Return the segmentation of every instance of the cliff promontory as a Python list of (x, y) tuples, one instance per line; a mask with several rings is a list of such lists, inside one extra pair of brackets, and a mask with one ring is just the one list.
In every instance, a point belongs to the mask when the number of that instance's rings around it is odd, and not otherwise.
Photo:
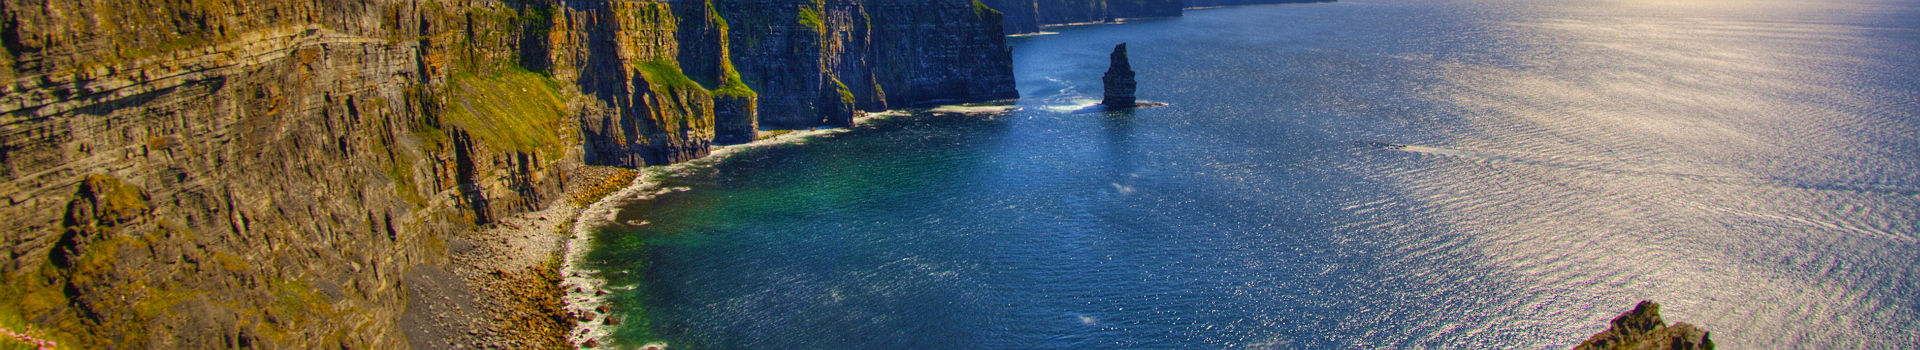
[(1043, 26), (1100, 22), (1109, 22), (1122, 19), (1137, 18), (1172, 17), (1182, 16), (1186, 8), (1293, 3), (1332, 2), (1336, 0), (980, 0), (981, 3), (1005, 14), (1004, 29), (1005, 34), (1023, 34), (1040, 32)]
[[(268, 0), (240, 1), (0, 0), (0, 242), (0, 325), (52, 330), (50, 337), (84, 348), (363, 348), (442, 347), (405, 328), (403, 319), (440, 320), (448, 315), (426, 301), (489, 297), (477, 285), (535, 285), (554, 279), (551, 266), (498, 268), (446, 283), (458, 255), (537, 236), (496, 237), (475, 233), (512, 225), (536, 211), (570, 205), (583, 190), (621, 184), (636, 167), (674, 163), (702, 156), (712, 144), (750, 141), (759, 125), (790, 127), (847, 124), (855, 112), (936, 101), (1001, 99), (1015, 95), (1000, 14), (968, 0), (828, 0), (656, 1)], [(566, 315), (479, 315), (477, 329), (455, 329), (494, 346), (541, 348), (564, 346), (549, 339), (497, 339), (502, 323), (565, 332)], [(538, 297), (505, 295), (495, 299), (545, 303)]]

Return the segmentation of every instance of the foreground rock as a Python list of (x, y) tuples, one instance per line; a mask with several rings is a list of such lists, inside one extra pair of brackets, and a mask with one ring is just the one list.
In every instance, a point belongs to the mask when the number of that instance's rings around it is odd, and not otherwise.
[(1610, 328), (1593, 336), (1578, 346), (1575, 350), (1622, 349), (1714, 349), (1714, 344), (1706, 330), (1686, 323), (1677, 323), (1670, 326), (1666, 324), (1659, 314), (1659, 305), (1650, 301), (1642, 301), (1634, 309), (1615, 318)]
[(1126, 44), (1122, 43), (1116, 46), (1110, 56), (1111, 60), (1110, 67), (1103, 78), (1104, 86), (1104, 98), (1101, 104), (1111, 108), (1132, 108), (1137, 106), (1135, 72), (1131, 70), (1127, 52)]

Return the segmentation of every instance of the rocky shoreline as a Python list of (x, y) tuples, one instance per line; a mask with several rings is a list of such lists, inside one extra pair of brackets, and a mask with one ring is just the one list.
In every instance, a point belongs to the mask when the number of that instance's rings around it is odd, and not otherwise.
[(581, 180), (566, 189), (567, 197), (556, 201), (543, 210), (513, 215), (447, 244), (451, 262), (447, 269), (419, 268), (408, 273), (408, 281), (415, 281), (409, 290), (408, 312), (402, 315), (402, 326), (407, 334), (410, 348), (492, 349), (562, 349), (575, 347), (564, 337), (578, 319), (564, 308), (560, 268), (561, 254), (579, 216), (587, 207), (580, 204), (584, 199), (600, 199), (608, 191), (589, 185), (633, 177), (633, 171), (609, 167), (581, 167), (571, 175)]
[[(569, 235), (557, 251), (561, 254), (556, 276), (565, 276), (555, 282), (550, 290), (563, 295), (564, 307), (551, 314), (575, 321), (569, 331), (545, 335), (562, 338), (567, 344), (590, 349), (604, 344), (615, 326), (632, 320), (620, 320), (607, 315), (611, 308), (606, 301), (611, 289), (621, 289), (616, 286), (607, 286), (605, 281), (596, 276), (599, 271), (582, 268), (581, 263), (592, 246), (594, 232), (599, 229), (631, 224), (616, 222), (620, 208), (632, 201), (647, 200), (657, 195), (689, 189), (663, 187), (662, 178), (685, 170), (711, 166), (743, 150), (764, 147), (799, 144), (812, 137), (854, 131), (865, 123), (916, 113), (949, 114), (983, 114), (1002, 113), (1013, 109), (1010, 105), (977, 104), (960, 106), (943, 106), (922, 111), (893, 110), (866, 114), (855, 119), (851, 127), (783, 132), (746, 144), (714, 147), (708, 156), (677, 164), (647, 168), (627, 186), (584, 207), (575, 207), (573, 219), (568, 227)], [(665, 348), (668, 344), (652, 343), (647, 348)]]

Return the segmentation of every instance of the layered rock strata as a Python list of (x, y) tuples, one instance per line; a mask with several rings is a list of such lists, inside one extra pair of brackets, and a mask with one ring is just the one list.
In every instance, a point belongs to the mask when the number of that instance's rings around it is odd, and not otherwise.
[(1185, 0), (1188, 8), (1203, 7), (1234, 6), (1250, 5), (1273, 4), (1296, 3), (1310, 3), (1335, 2), (1335, 0)]
[(1334, 0), (980, 0), (987, 6), (1005, 13), (1004, 34), (1022, 34), (1039, 32), (1044, 26), (1082, 23), (1105, 22), (1131, 18), (1176, 17), (1182, 15), (1186, 8), (1285, 3), (1334, 2)]
[[(768, 17), (733, 19), (725, 7), (701, 2), (612, 1), (298, 0), (138, 2), (112, 0), (0, 0), (0, 213), (0, 317), (24, 320), (79, 348), (405, 348), (409, 343), (401, 315), (433, 310), (410, 309), (434, 283), (419, 279), (452, 263), (448, 247), (495, 244), (472, 231), (565, 200), (581, 168), (596, 164), (630, 168), (673, 163), (702, 156), (711, 144), (751, 139), (758, 111), (809, 112), (799, 126), (844, 124), (854, 110), (945, 99), (976, 100), (1011, 97), (1012, 79), (997, 13), (976, 11), (970, 1), (730, 1), (735, 16), (758, 12), (740, 5), (763, 6)], [(505, 281), (550, 281), (540, 270), (502, 271)], [(564, 345), (529, 340), (504, 346), (543, 347)]]
[(1137, 83), (1135, 79), (1135, 72), (1131, 70), (1127, 52), (1127, 45), (1123, 43), (1116, 46), (1110, 56), (1110, 67), (1103, 77), (1104, 91), (1102, 104), (1110, 108), (1134, 108), (1137, 104), (1136, 93)]
[(874, 0), (742, 0), (713, 2), (721, 16), (731, 21), (736, 35), (746, 38), (728, 43), (743, 81), (760, 91), (778, 91), (782, 94), (761, 96), (758, 106), (761, 126), (783, 129), (849, 125), (857, 113), (930, 102), (1014, 98), (1018, 94), (1012, 87), (1011, 55), (999, 33), (1003, 14), (970, 1)]

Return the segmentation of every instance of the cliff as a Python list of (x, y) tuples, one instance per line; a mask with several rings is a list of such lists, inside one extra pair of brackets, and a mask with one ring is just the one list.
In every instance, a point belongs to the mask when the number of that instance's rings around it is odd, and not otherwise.
[(1231, 6), (1295, 3), (1310, 3), (1335, 2), (1335, 0), (1185, 0), (1187, 8)]
[(1136, 18), (1175, 17), (1182, 15), (1186, 8), (1287, 3), (1331, 2), (1335, 0), (980, 0), (981, 3), (1005, 14), (1003, 29), (1005, 34), (1022, 34), (1039, 32), (1043, 26), (1095, 22), (1109, 22), (1120, 19)]
[(780, 91), (778, 96), (762, 96), (759, 102), (760, 123), (774, 128), (799, 128), (849, 125), (857, 113), (928, 102), (1015, 98), (1010, 55), (999, 33), (1001, 14), (968, 1), (850, 0), (795, 1), (791, 0), (741, 0), (715, 2), (719, 15), (730, 20), (739, 39), (728, 44), (745, 84), (761, 91)]
[[(128, 2), (115, 0), (0, 0), (0, 178), (0, 228), (1, 322), (22, 322), (57, 331), (50, 336), (83, 348), (404, 348), (410, 335), (400, 326), (411, 301), (448, 296), (422, 294), (434, 281), (424, 278), (453, 264), (449, 247), (499, 244), (473, 233), (505, 218), (569, 202), (573, 189), (603, 182), (595, 165), (629, 168), (678, 162), (702, 156), (713, 143), (750, 141), (756, 123), (793, 127), (846, 124), (857, 110), (937, 101), (1012, 98), (1012, 78), (998, 14), (961, 0), (779, 1), (606, 1), (302, 0)], [(550, 270), (504, 270), (491, 275), (516, 282), (550, 280)], [(564, 323), (565, 319), (534, 317), (534, 323)], [(530, 340), (523, 347), (563, 346)]]

